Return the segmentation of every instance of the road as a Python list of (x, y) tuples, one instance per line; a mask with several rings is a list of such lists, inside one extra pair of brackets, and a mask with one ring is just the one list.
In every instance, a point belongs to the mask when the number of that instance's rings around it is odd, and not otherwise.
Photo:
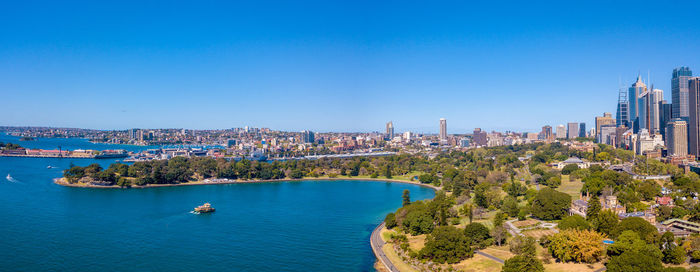
[(500, 263), (503, 264), (504, 262), (505, 261), (501, 259), (489, 254), (483, 252), (479, 250), (478, 249), (475, 253), (483, 256)]
[(387, 269), (392, 272), (400, 272), (389, 259), (385, 254), (382, 248), (385, 243), (381, 238), (380, 233), (381, 230), (384, 226), (384, 222), (378, 226), (378, 227), (374, 229), (371, 235), (370, 241), (372, 249), (374, 253), (377, 258), (383, 265)]

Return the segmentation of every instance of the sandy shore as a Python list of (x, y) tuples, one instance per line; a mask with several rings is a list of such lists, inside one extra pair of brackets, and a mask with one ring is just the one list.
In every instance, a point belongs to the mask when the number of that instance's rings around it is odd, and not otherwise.
[[(207, 182), (206, 180), (187, 182), (188, 183), (170, 184), (150, 184), (142, 186), (136, 186), (134, 185), (128, 188), (145, 188), (164, 187), (183, 186), (206, 185), (235, 184), (258, 183), (288, 182), (309, 181), (337, 181), (348, 180), (371, 181), (402, 183), (415, 185), (430, 188), (436, 191), (440, 190), (442, 188), (427, 184), (403, 180), (379, 178), (374, 179), (370, 178), (354, 178), (350, 177), (336, 178), (320, 177), (318, 178), (288, 179), (262, 180), (239, 180), (217, 181), (211, 181)], [(68, 187), (85, 188), (121, 189), (127, 189), (122, 187), (114, 185), (110, 186), (94, 185), (82, 183), (78, 183), (72, 184), (67, 182), (65, 178), (56, 178), (53, 182), (59, 185)]]

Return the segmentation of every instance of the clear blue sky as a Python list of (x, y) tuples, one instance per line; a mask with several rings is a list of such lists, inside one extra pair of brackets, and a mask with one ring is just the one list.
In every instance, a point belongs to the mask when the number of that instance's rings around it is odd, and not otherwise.
[(54, 1), (9, 1), (0, 10), (0, 125), (60, 126), (106, 129), (145, 128), (223, 128), (253, 126), (284, 130), (349, 131), (382, 131), (386, 121), (393, 120), (397, 131), (437, 132), (439, 118), (447, 118), (449, 133), (468, 132), (477, 127), (502, 130), (537, 131), (543, 125), (578, 121), (593, 126), (593, 116), (615, 111), (620, 77), (626, 87), (641, 73), (646, 78), (648, 71), (655, 86), (664, 90), (666, 99), (670, 100), (670, 80), (673, 67), (688, 66), (700, 73), (700, 4), (692, 1), (626, 2), (554, 1), (550, 2), (458, 1), (453, 2), (307, 1), (218, 3), (211, 1), (194, 1), (150, 3), (119, 1), (107, 5), (101, 1), (70, 2)]

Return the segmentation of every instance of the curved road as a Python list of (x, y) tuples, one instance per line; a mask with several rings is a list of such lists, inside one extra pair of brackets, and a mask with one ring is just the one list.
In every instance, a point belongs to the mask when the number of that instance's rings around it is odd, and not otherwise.
[(382, 248), (385, 243), (381, 238), (380, 233), (381, 229), (385, 226), (383, 222), (374, 229), (371, 235), (370, 241), (372, 249), (374, 253), (377, 258), (384, 266), (387, 269), (391, 272), (400, 272), (400, 270), (393, 265), (393, 264), (385, 254)]

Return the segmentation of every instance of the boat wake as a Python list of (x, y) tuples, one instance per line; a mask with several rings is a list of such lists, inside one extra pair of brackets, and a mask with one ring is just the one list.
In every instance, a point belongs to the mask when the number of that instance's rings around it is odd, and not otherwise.
[(15, 179), (8, 173), (8, 175), (6, 177), (7, 180), (11, 182), (17, 183), (18, 181)]

